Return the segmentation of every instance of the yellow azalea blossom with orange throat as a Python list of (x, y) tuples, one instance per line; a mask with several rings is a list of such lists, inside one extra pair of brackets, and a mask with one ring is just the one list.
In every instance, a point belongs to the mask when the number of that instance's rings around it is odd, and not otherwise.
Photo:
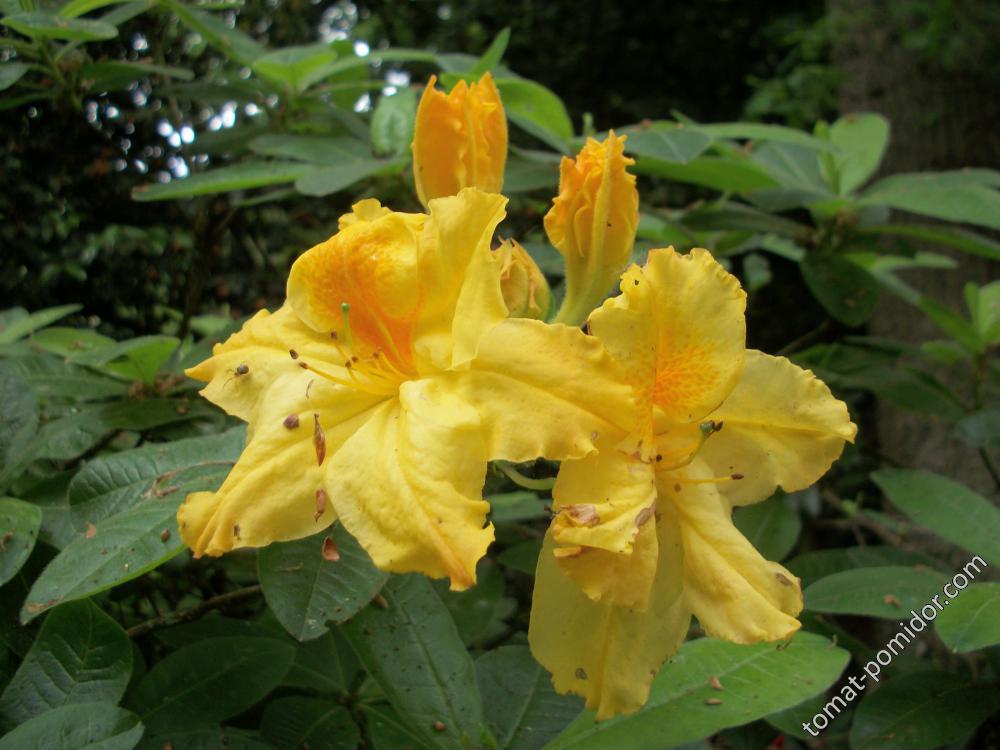
[(417, 110), (412, 147), (414, 176), (418, 197), (425, 208), (431, 199), (455, 195), (465, 187), (475, 187), (485, 192), (500, 193), (503, 185), (508, 139), (506, 117), (498, 90), (490, 74), (486, 72), (480, 80), (471, 84), (460, 80), (447, 95), (435, 87), (436, 77), (430, 76)]
[(198, 557), (312, 535), (338, 519), (383, 570), (450, 578), (454, 590), (474, 584), (476, 564), (494, 537), (482, 491), (488, 459), (521, 462), (538, 457), (579, 458), (593, 452), (599, 436), (621, 429), (622, 415), (633, 414), (633, 398), (598, 341), (573, 328), (508, 317), (500, 286), (502, 261), (489, 247), (495, 228), (504, 216), (505, 197), (469, 188), (455, 196), (430, 201), (428, 214), (393, 213), (373, 200), (361, 201), (340, 222), (340, 232), (303, 254), (290, 269), (286, 303), (273, 314), (262, 310), (188, 374), (207, 383), (202, 395), (249, 424), (246, 449), (218, 491), (190, 494), (177, 513), (182, 537)]
[(563, 255), (566, 266), (566, 295), (555, 320), (578, 326), (608, 294), (631, 257), (639, 215), (639, 201), (635, 177), (625, 169), (635, 161), (624, 155), (625, 138), (611, 131), (603, 143), (589, 138), (575, 160), (564, 157), (561, 163), (559, 192), (544, 220), (544, 227), (551, 243)]
[(640, 416), (630, 434), (602, 435), (599, 454), (563, 462), (553, 492), (556, 513), (539, 559), (529, 634), (533, 655), (552, 672), (556, 690), (584, 695), (599, 719), (639, 709), (646, 701), (654, 674), (684, 641), (693, 614), (708, 635), (744, 644), (788, 638), (798, 629), (802, 601), (799, 580), (781, 565), (765, 560), (731, 522), (732, 508), (764, 500), (780, 487), (789, 492), (808, 487), (823, 475), (857, 432), (846, 408), (818, 378), (785, 359), (745, 349), (745, 295), (738, 282), (703, 249), (681, 256), (671, 248), (651, 251), (644, 267), (632, 266), (622, 275), (620, 295), (607, 301), (589, 317), (589, 327), (618, 363), (639, 400)]

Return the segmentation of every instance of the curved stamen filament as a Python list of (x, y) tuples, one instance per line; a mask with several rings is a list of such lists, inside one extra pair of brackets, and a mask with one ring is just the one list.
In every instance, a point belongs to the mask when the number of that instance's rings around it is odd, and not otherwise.
[(657, 464), (655, 468), (658, 471), (670, 471), (685, 467), (691, 463), (697, 456), (710, 436), (721, 429), (722, 422), (709, 421), (702, 423), (699, 427), (699, 436), (697, 440), (681, 451), (682, 454), (687, 453), (686, 457), (677, 463), (665, 466), (661, 464), (662, 456), (658, 454), (656, 458)]
[(395, 390), (395, 387), (372, 387), (376, 384), (361, 381), (354, 373), (352, 367), (345, 367), (351, 379), (347, 380), (313, 366), (305, 362), (300, 362), (300, 367), (314, 373), (325, 380), (373, 395), (379, 396), (392, 394)]

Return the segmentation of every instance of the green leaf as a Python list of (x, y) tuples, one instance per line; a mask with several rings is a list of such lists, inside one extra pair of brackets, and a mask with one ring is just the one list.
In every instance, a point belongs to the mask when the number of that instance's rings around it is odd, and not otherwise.
[(93, 703), (62, 706), (25, 722), (0, 739), (0, 750), (130, 750), (136, 746), (142, 736), (144, 728), (135, 715), (110, 703)]
[(34, 548), (42, 518), (41, 509), (36, 505), (12, 498), (0, 498), (0, 587), (14, 577), (26, 561)]
[(249, 637), (211, 638), (178, 650), (156, 664), (133, 690), (131, 703), (151, 732), (196, 727), (221, 721), (249, 708), (271, 692), (280, 682), (291, 666), (295, 652), (294, 646), (277, 639)]
[(34, 451), (33, 438), (38, 428), (38, 406), (35, 394), (26, 381), (9, 362), (0, 363), (0, 403), (4, 404), (3, 419), (3, 428), (0, 432), (0, 487), (15, 476), (31, 458)]
[(784, 187), (805, 191), (810, 195), (799, 204), (804, 205), (829, 197), (829, 191), (820, 171), (817, 152), (813, 149), (785, 143), (765, 143), (751, 153), (752, 160), (767, 170)]
[(847, 195), (862, 185), (876, 172), (884, 154), (889, 138), (889, 122), (882, 115), (870, 113), (843, 115), (829, 129), (830, 141), (840, 150), (833, 158), (838, 184), (834, 187), (840, 195)]
[(988, 561), (1000, 561), (1000, 539), (995, 531), (1000, 528), (1000, 511), (991, 502), (964, 486), (947, 478), (926, 471), (907, 469), (882, 469), (872, 473), (872, 479), (893, 503), (905, 513), (911, 520), (975, 555), (981, 555)]
[(466, 646), (472, 648), (502, 636), (509, 628), (504, 621), (517, 611), (517, 601), (505, 595), (505, 579), (498, 569), (484, 560), (478, 567), (476, 586), (467, 591), (461, 592), (448, 591), (444, 581), (435, 583), (439, 595), (451, 614), (459, 634)]
[(181, 484), (189, 491), (194, 491), (196, 481), (203, 477), (203, 489), (211, 488), (236, 461), (244, 445), (245, 429), (239, 426), (219, 435), (190, 438), (162, 444), (148, 444), (138, 448), (97, 458), (87, 463), (71, 480), (67, 494), (71, 518), (77, 530), (85, 530), (87, 523), (97, 523), (129, 509), (146, 500), (176, 493)]
[(249, 148), (256, 153), (261, 155), (298, 160), (312, 164), (334, 166), (342, 164), (346, 161), (366, 160), (369, 153), (368, 145), (353, 136), (330, 136), (287, 134), (269, 134), (257, 137), (249, 142)]
[(807, 587), (804, 592), (805, 609), (813, 611), (840, 614), (851, 614), (890, 619), (898, 619), (909, 615), (911, 610), (917, 610), (929, 603), (934, 595), (939, 594), (945, 581), (943, 574), (931, 570), (897, 566), (886, 566), (870, 568), (856, 568), (837, 573), (821, 579)]
[(111, 5), (122, 4), (130, 2), (132, 0), (71, 0), (60, 8), (59, 15), (66, 18), (74, 18), (85, 14)]
[(909, 673), (886, 682), (876, 691), (865, 695), (855, 713), (850, 733), (851, 750), (932, 750), (963, 739), (994, 712), (1000, 703), (1000, 689), (994, 686), (972, 684), (965, 678), (938, 669)]
[(497, 78), (495, 82), (500, 93), (509, 120), (533, 136), (562, 152), (568, 153), (567, 141), (573, 137), (573, 129), (572, 122), (561, 99), (554, 93), (540, 84), (525, 79), (515, 78)]
[(3, 17), (0, 21), (5, 26), (33, 39), (52, 39), (82, 41), (96, 41), (114, 38), (119, 34), (114, 26), (104, 22), (62, 17), (42, 12), (27, 12)]
[(100, 348), (94, 348), (72, 356), (70, 360), (76, 363), (98, 367), (116, 375), (129, 379), (138, 380), (150, 385), (154, 383), (156, 375), (181, 343), (174, 337), (155, 335), (131, 339)]
[(322, 167), (309, 172), (296, 179), (295, 184), (296, 190), (305, 195), (321, 197), (340, 191), (366, 178), (374, 175), (390, 167), (394, 163), (386, 160), (370, 159), (357, 159), (334, 166)]
[(204, 38), (206, 42), (240, 65), (251, 67), (264, 54), (265, 48), (246, 35), (230, 27), (222, 20), (179, 0), (160, 0), (183, 23)]
[(72, 304), (40, 310), (27, 316), (17, 318), (0, 328), (0, 343), (9, 343), (19, 340), (35, 331), (45, 327), (58, 320), (80, 310), (81, 306), (77, 304)]
[(942, 640), (955, 652), (969, 652), (1000, 644), (1000, 583), (975, 583), (962, 590), (960, 596), (951, 600), (949, 606), (939, 614), (935, 622), (935, 627)]
[(194, 79), (194, 72), (186, 68), (145, 63), (121, 61), (103, 61), (84, 65), (80, 70), (80, 78), (89, 84), (88, 88), (92, 91), (104, 92), (125, 89), (132, 83), (154, 75), (162, 77), (188, 81)]
[(816, 550), (803, 553), (784, 563), (789, 570), (801, 579), (804, 587), (829, 575), (854, 568), (868, 568), (886, 566), (922, 566), (935, 569), (939, 564), (933, 559), (922, 553), (889, 546), (865, 546), (847, 548)]
[(413, 136), (418, 99), (416, 89), (405, 87), (388, 96), (383, 95), (379, 100), (373, 113), (370, 127), (372, 144), (377, 155), (399, 156), (408, 153)]
[(497, 558), (499, 563), (513, 570), (529, 575), (534, 576), (541, 547), (541, 540), (533, 539), (515, 544), (502, 552)]
[(523, 646), (505, 646), (483, 654), (475, 663), (479, 688), (483, 702), (487, 724), (496, 739), (498, 750), (539, 750), (579, 714), (583, 706), (579, 698), (557, 694), (552, 686), (550, 676), (532, 657), (528, 648)]
[(141, 202), (184, 199), (196, 196), (243, 190), (273, 185), (291, 183), (315, 170), (315, 166), (296, 162), (258, 161), (211, 169), (183, 179), (174, 179), (167, 183), (143, 185), (133, 189), (132, 196), (134, 200)]
[(29, 66), (23, 63), (17, 62), (5, 62), (0, 64), (0, 91), (6, 90), (12, 86), (29, 71)]
[(944, 178), (938, 173), (920, 173), (894, 176), (875, 183), (861, 196), (863, 205), (879, 205), (954, 222), (969, 223), (1000, 230), (1000, 192), (982, 183), (976, 176), (971, 174), (963, 180), (960, 173)]
[(474, 66), (468, 71), (467, 75), (471, 78), (477, 79), (487, 72), (491, 71), (500, 64), (508, 46), (511, 32), (510, 27), (505, 27), (499, 32), (491, 43), (489, 47)]
[(737, 508), (733, 515), (734, 524), (762, 555), (769, 560), (781, 561), (794, 546), (801, 531), (802, 523), (799, 514), (783, 502), (782, 498), (776, 495), (761, 503)]
[(983, 448), (1000, 446), (1000, 407), (976, 411), (962, 418), (956, 426), (956, 433), (961, 439), (974, 446)]
[(557, 160), (526, 158), (512, 151), (506, 162), (503, 188), (505, 194), (510, 194), (541, 189), (554, 191), (559, 181), (559, 165)]
[(188, 729), (169, 729), (153, 735), (147, 734), (137, 747), (137, 750), (164, 750), (168, 748), (175, 750), (274, 750), (273, 746), (263, 741), (254, 733), (232, 727), (223, 727)]
[(963, 230), (933, 226), (902, 224), (864, 226), (857, 231), (862, 235), (885, 235), (906, 237), (921, 241), (940, 244), (955, 248), (968, 253), (994, 260), (1000, 260), (1000, 244), (987, 237)]
[[(704, 638), (688, 642), (661, 670), (655, 680), (646, 706), (633, 715), (617, 717), (600, 723), (593, 721), (593, 712), (587, 712), (547, 746), (547, 750), (590, 749), (668, 750), (713, 734), (723, 728), (745, 724), (758, 718), (795, 705), (820, 692), (837, 679), (848, 662), (849, 654), (813, 633), (798, 632), (786, 647), (778, 648), (773, 644), (740, 645)], [(722, 691), (714, 689), (708, 682), (714, 676), (722, 686)], [(722, 703), (707, 704), (708, 699), (716, 699)]]
[(490, 505), (491, 520), (495, 523), (510, 523), (546, 517), (549, 513), (542, 499), (536, 493), (525, 490), (491, 495), (486, 498)]
[(30, 384), (39, 398), (73, 402), (126, 397), (129, 386), (127, 383), (47, 355), (33, 355), (7, 359), (0, 370), (14, 373)]
[(834, 146), (824, 140), (797, 129), (783, 126), (745, 122), (731, 122), (714, 124), (697, 124), (690, 127), (717, 139), (732, 139), (784, 143), (805, 147), (818, 151), (828, 151), (833, 150)]
[(184, 549), (177, 529), (176, 512), (188, 490), (216, 488), (223, 480), (229, 469), (223, 466), (213, 483), (203, 476), (187, 485), (174, 486), (166, 497), (155, 497), (111, 518), (88, 531), (71, 542), (53, 559), (34, 583), (21, 611), (22, 622), (27, 622), (43, 612), (65, 601), (87, 597), (135, 578), (155, 568)]
[(868, 320), (873, 312), (878, 296), (879, 288), (875, 279), (861, 267), (839, 256), (810, 253), (800, 265), (803, 278), (812, 293), (828, 313), (837, 320), (851, 327), (860, 326)]
[(983, 345), (971, 323), (960, 315), (931, 298), (921, 294), (916, 301), (917, 305), (927, 314), (940, 329), (969, 351), (976, 353), (982, 351)]
[(255, 73), (273, 84), (283, 85), (297, 93), (301, 93), (311, 86), (338, 71), (333, 65), (339, 57), (336, 51), (328, 44), (319, 44), (292, 46), (268, 52), (254, 61), (252, 67)]
[(362, 706), (362, 710), (365, 716), (367, 729), (372, 742), (373, 750), (427, 750), (427, 746), (420, 741), (393, 710), (384, 704), (376, 706), (368, 705)]
[(351, 694), (354, 681), (360, 670), (360, 666), (355, 655), (340, 633), (335, 629), (331, 629), (326, 634), (297, 646), (295, 659), (291, 668), (282, 683), (283, 686), (294, 687), (314, 693), (335, 694), (344, 698)]
[(76, 354), (106, 347), (115, 343), (114, 339), (97, 333), (91, 330), (57, 326), (43, 329), (32, 334), (30, 341), (32, 346), (63, 357), (68, 357)]
[(996, 343), (1000, 342), (1000, 281), (995, 281), (980, 287), (970, 282), (965, 285), (964, 292), (974, 331), (983, 349)]
[(743, 193), (778, 186), (777, 181), (765, 170), (748, 159), (733, 157), (702, 156), (686, 164), (672, 163), (649, 158), (640, 159), (633, 168), (634, 172), (700, 186), (725, 192), (729, 191)]
[[(365, 668), (381, 688), (385, 696), (423, 743), (433, 748), (477, 746), (487, 731), (484, 725), (474, 666), (445, 607), (427, 580), (420, 575), (392, 576), (382, 591), (388, 608), (369, 606), (341, 627)], [(440, 732), (435, 729), (436, 724), (445, 726)]]
[(663, 162), (687, 164), (703, 153), (712, 144), (712, 138), (703, 132), (687, 128), (675, 126), (669, 128), (659, 127), (655, 124), (649, 128), (638, 127), (627, 131), (626, 150), (639, 157), (649, 157)]
[(36, 716), (64, 705), (98, 702), (117, 703), (124, 694), (131, 675), (133, 659), (132, 645), (121, 626), (90, 601), (68, 603), (56, 609), (46, 618), (31, 650), (0, 697), (0, 726), (9, 729)]
[(947, 387), (926, 373), (903, 366), (896, 365), (891, 367), (871, 367), (841, 378), (840, 382), (843, 387), (862, 388), (869, 390), (881, 398), (903, 409), (949, 419), (958, 419), (964, 414), (964, 407)]
[[(301, 642), (326, 634), (328, 622), (343, 623), (369, 603), (389, 576), (376, 568), (367, 554), (342, 525), (338, 524), (326, 535), (316, 535), (296, 541), (272, 544), (258, 551), (258, 575), (269, 607), (288, 632)], [(330, 538), (335, 545), (340, 559), (333, 562), (324, 558), (325, 538)]]
[(261, 721), (261, 735), (276, 747), (287, 748), (301, 748), (306, 747), (310, 750), (355, 750), (361, 739), (360, 732), (347, 709), (332, 700), (297, 696), (274, 699), (265, 707)]

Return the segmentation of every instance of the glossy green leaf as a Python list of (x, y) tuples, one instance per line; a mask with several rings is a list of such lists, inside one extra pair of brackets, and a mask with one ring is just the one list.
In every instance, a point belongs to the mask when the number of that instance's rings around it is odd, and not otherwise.
[(557, 160), (548, 160), (524, 158), (512, 152), (506, 160), (503, 190), (505, 195), (536, 190), (544, 189), (554, 193), (559, 183), (559, 165)]
[(249, 148), (257, 154), (285, 159), (292, 159), (319, 165), (333, 166), (342, 164), (346, 161), (356, 161), (368, 157), (368, 146), (358, 139), (348, 136), (326, 136), (290, 134), (285, 133), (263, 135), (255, 138), (249, 142)]
[(572, 122), (562, 101), (558, 96), (542, 85), (526, 79), (514, 78), (497, 78), (495, 82), (501, 95), (505, 110), (510, 121), (532, 135), (562, 152), (568, 152), (567, 141), (573, 137)]
[(130, 750), (138, 744), (144, 729), (137, 716), (110, 703), (97, 703), (66, 705), (35, 717), (21, 725), (0, 739), (0, 750)]
[(523, 646), (504, 646), (480, 656), (475, 663), (479, 688), (486, 711), (486, 721), (496, 740), (498, 750), (539, 750), (575, 718), (583, 708), (582, 700), (572, 696), (559, 695), (553, 689), (550, 676), (533, 658), (528, 648)]
[(928, 670), (909, 673), (885, 682), (877, 691), (866, 693), (857, 708), (850, 731), (850, 746), (852, 750), (929, 750), (942, 747), (964, 738), (995, 711), (1000, 703), (1000, 688), (988, 685), (976, 685), (957, 675), (939, 670)]
[(346, 708), (340, 705), (335, 700), (297, 696), (288, 696), (271, 701), (264, 709), (261, 721), (261, 736), (276, 747), (285, 748), (308, 748), (312, 750), (355, 750), (361, 739), (360, 731)]
[(746, 122), (731, 122), (712, 124), (694, 124), (692, 128), (718, 139), (732, 139), (767, 142), (786, 143), (808, 148), (818, 151), (829, 151), (834, 149), (833, 145), (824, 140), (797, 129), (778, 125)]
[(494, 523), (510, 523), (546, 517), (549, 512), (543, 500), (534, 492), (522, 490), (511, 492), (491, 495), (486, 498), (490, 504), (490, 510), (491, 518)]
[(170, 336), (150, 335), (111, 344), (106, 347), (93, 348), (70, 357), (76, 363), (98, 367), (124, 378), (139, 380), (148, 384), (153, 384), (157, 374), (180, 344), (179, 340)]
[(765, 170), (748, 159), (732, 157), (702, 156), (686, 164), (665, 162), (649, 158), (638, 160), (632, 170), (639, 173), (700, 186), (725, 192), (729, 191), (742, 193), (779, 186), (777, 181)]
[(180, 649), (158, 662), (138, 684), (131, 696), (131, 706), (140, 716), (151, 732), (201, 726), (218, 722), (246, 710), (271, 692), (280, 682), (291, 666), (295, 651), (294, 646), (277, 639), (249, 637), (210, 638)]
[(52, 39), (82, 41), (97, 41), (111, 39), (119, 34), (113, 25), (98, 21), (62, 17), (38, 11), (10, 15), (0, 19), (0, 23), (17, 32), (34, 39)]
[(59, 15), (68, 18), (74, 18), (99, 9), (112, 5), (122, 4), (130, 2), (132, 0), (71, 0), (59, 9)]
[(380, 97), (373, 113), (370, 127), (372, 144), (376, 154), (384, 156), (396, 156), (408, 153), (413, 136), (418, 99), (416, 89), (405, 87), (389, 96), (384, 95)]
[[(275, 543), (261, 549), (258, 554), (258, 575), (269, 606), (286, 630), (298, 640), (304, 641), (316, 638), (327, 632), (327, 622), (344, 622), (368, 604), (386, 581), (387, 574), (377, 569), (361, 545), (339, 524), (327, 532), (291, 542)], [(340, 559), (335, 561), (324, 559), (325, 538), (331, 538)]]
[(252, 68), (255, 73), (272, 83), (282, 85), (297, 93), (301, 93), (314, 84), (338, 70), (333, 66), (339, 57), (336, 51), (327, 44), (313, 44), (285, 48), (267, 52), (253, 62)]
[(5, 62), (0, 64), (0, 91), (6, 90), (12, 86), (28, 72), (29, 68), (26, 64), (18, 62)]
[(959, 419), (964, 413), (963, 405), (948, 388), (927, 373), (903, 366), (895, 365), (880, 367), (871, 367), (841, 378), (841, 384), (845, 387), (863, 388), (872, 392), (881, 398), (900, 408), (947, 419)]
[(34, 313), (12, 319), (4, 325), (0, 326), (0, 343), (9, 343), (19, 340), (35, 331), (43, 328), (60, 319), (80, 310), (81, 306), (76, 304), (72, 304), (40, 310)]
[(974, 412), (961, 419), (956, 427), (956, 434), (967, 443), (977, 447), (993, 447), (1000, 446), (1000, 408), (990, 408)]
[(511, 32), (510, 27), (505, 27), (495, 37), (488, 48), (473, 67), (468, 71), (468, 75), (473, 78), (478, 78), (487, 72), (491, 71), (500, 64), (508, 46)]
[(89, 462), (73, 477), (68, 490), (68, 501), (74, 526), (83, 531), (88, 523), (96, 523), (129, 509), (146, 500), (176, 493), (182, 485), (189, 491), (199, 477), (205, 477), (205, 489), (217, 483), (219, 476), (235, 463), (244, 445), (245, 430), (241, 426), (218, 435), (191, 438), (160, 444), (151, 444), (101, 457)]
[(829, 197), (829, 190), (820, 171), (817, 152), (813, 149), (792, 144), (771, 142), (754, 149), (751, 155), (754, 162), (762, 166), (784, 187), (808, 192), (809, 196), (799, 203), (805, 205)]
[(451, 614), (459, 634), (466, 646), (473, 648), (498, 638), (508, 630), (505, 620), (513, 615), (517, 608), (517, 601), (505, 595), (505, 579), (498, 569), (484, 560), (478, 567), (476, 586), (466, 591), (460, 592), (449, 591), (443, 581), (437, 582), (436, 587), (439, 595)]
[(362, 707), (366, 722), (367, 732), (372, 744), (372, 750), (427, 750), (427, 748), (405, 723), (400, 718), (398, 714), (385, 704), (381, 704), (377, 706), (367, 705)]
[(795, 545), (802, 528), (801, 518), (797, 512), (784, 503), (780, 496), (774, 496), (763, 502), (737, 508), (733, 515), (734, 524), (762, 555), (769, 560), (781, 561)]
[(859, 229), (860, 235), (893, 236), (911, 238), (918, 241), (935, 243), (952, 247), (968, 253), (994, 260), (1000, 260), (1000, 244), (984, 236), (963, 230), (942, 227), (906, 224), (892, 224), (890, 225), (874, 225)]
[(42, 518), (42, 511), (38, 506), (17, 499), (2, 497), (0, 501), (0, 586), (8, 582), (22, 567), (34, 548)]
[(876, 172), (884, 154), (889, 138), (889, 121), (881, 115), (872, 113), (846, 114), (831, 125), (829, 131), (830, 141), (840, 150), (832, 157), (838, 181), (836, 189), (842, 196), (850, 193), (862, 185)]
[(247, 35), (228, 26), (224, 21), (210, 13), (178, 0), (160, 0), (164, 5), (185, 25), (203, 37), (206, 42), (237, 63), (249, 67), (264, 54), (264, 48)]
[(257, 733), (229, 726), (223, 727), (188, 729), (166, 729), (154, 734), (147, 732), (137, 747), (137, 750), (166, 750), (171, 747), (175, 750), (276, 750), (272, 745), (259, 738)]
[[(723, 728), (745, 724), (761, 717), (795, 705), (820, 692), (837, 679), (848, 662), (849, 654), (813, 633), (799, 632), (785, 648), (766, 643), (747, 646), (704, 638), (688, 642), (660, 671), (655, 680), (646, 706), (633, 715), (617, 717), (599, 723), (594, 721), (592, 712), (586, 712), (547, 746), (547, 750), (588, 749), (668, 750), (713, 734)], [(716, 690), (708, 683), (713, 677), (721, 684), (722, 690)]]
[(345, 697), (351, 694), (355, 680), (360, 670), (360, 665), (353, 651), (336, 629), (331, 629), (322, 636), (297, 645), (295, 659), (291, 668), (284, 678), (282, 685), (321, 694), (333, 694)]
[(381, 688), (386, 698), (400, 714), (412, 732), (430, 748), (447, 748), (479, 745), (487, 731), (484, 725), (474, 666), (445, 607), (427, 579), (414, 575), (392, 576), (382, 591), (387, 607), (369, 606), (341, 627), (365, 668)]
[(0, 403), (3, 403), (3, 428), (0, 432), (0, 486), (15, 477), (34, 453), (34, 437), (38, 427), (38, 406), (35, 394), (27, 382), (16, 369), (10, 361), (0, 364)]
[(626, 150), (639, 157), (649, 157), (663, 162), (687, 164), (702, 154), (712, 144), (712, 138), (701, 131), (680, 127), (654, 127), (647, 128), (638, 127), (627, 131)]
[(132, 83), (154, 76), (187, 81), (194, 79), (194, 72), (186, 68), (145, 63), (120, 61), (103, 61), (84, 65), (80, 71), (81, 79), (89, 84), (89, 90), (101, 92), (125, 89)]
[(963, 180), (960, 172), (944, 177), (936, 172), (893, 176), (875, 183), (862, 196), (862, 203), (869, 205), (881, 205), (926, 216), (957, 222), (974, 224), (1000, 230), (1000, 192), (985, 184), (972, 173)]
[(802, 275), (811, 292), (831, 316), (848, 326), (856, 327), (866, 322), (873, 312), (879, 291), (878, 284), (868, 272), (846, 259), (832, 255), (808, 254), (800, 265)]
[(385, 160), (369, 159), (359, 159), (334, 166), (321, 167), (301, 176), (295, 180), (295, 189), (305, 195), (320, 197), (341, 191), (368, 177), (372, 176), (388, 168), (393, 163)]
[(890, 546), (865, 546), (845, 548), (816, 550), (802, 553), (783, 564), (800, 579), (804, 587), (822, 578), (853, 568), (869, 568), (887, 566), (922, 566), (935, 569), (939, 564), (932, 558), (922, 553)]
[(235, 165), (211, 169), (183, 179), (174, 179), (167, 183), (143, 185), (134, 189), (132, 195), (134, 200), (142, 202), (183, 199), (201, 195), (214, 194), (291, 183), (313, 171), (314, 166), (297, 162), (262, 161), (258, 162), (247, 162)]
[(541, 540), (533, 539), (517, 543), (502, 552), (497, 558), (499, 563), (513, 570), (529, 575), (534, 576), (541, 547)]
[(974, 583), (964, 589), (958, 597), (951, 600), (947, 608), (939, 614), (935, 622), (935, 627), (940, 637), (954, 652), (967, 652), (977, 650), (1000, 644), (1000, 582)]
[(918, 610), (932, 601), (932, 596), (939, 595), (946, 580), (943, 574), (927, 569), (896, 566), (885, 566), (872, 568), (856, 568), (840, 572), (821, 579), (810, 585), (804, 591), (805, 608), (812, 611), (839, 614), (849, 614), (891, 619), (898, 619), (909, 616), (910, 610)]
[(121, 626), (90, 601), (79, 601), (58, 607), (46, 618), (31, 650), (0, 697), (0, 728), (9, 729), (36, 716), (64, 705), (97, 702), (117, 703), (124, 694), (131, 675), (133, 659), (132, 645)]
[(1000, 509), (978, 494), (957, 482), (923, 470), (907, 469), (882, 469), (872, 473), (872, 479), (893, 503), (913, 521), (974, 554), (982, 555), (988, 562), (1000, 561), (1000, 538), (995, 531), (1000, 528)]
[[(126, 397), (130, 383), (98, 373), (88, 368), (69, 363), (55, 357), (43, 355), (13, 357), (5, 361), (0, 371), (14, 372), (21, 378), (29, 383), (39, 398), (54, 399), (65, 402), (73, 402)], [(39, 332), (39, 336), (46, 332)]]

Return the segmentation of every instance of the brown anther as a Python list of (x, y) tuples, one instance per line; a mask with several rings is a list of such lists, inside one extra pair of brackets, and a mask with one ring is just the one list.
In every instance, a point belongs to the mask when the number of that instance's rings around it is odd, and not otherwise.
[(355, 363), (359, 361), (359, 358), (355, 355), (356, 356), (352, 356), (350, 361), (353, 363)]
[(722, 704), (722, 700), (718, 698), (708, 698), (703, 702), (707, 705), (718, 705)]
[(318, 465), (322, 465), (325, 458), (326, 451), (325, 434), (320, 424), (319, 418), (318, 414), (314, 414), (314, 430), (313, 441)]
[(328, 497), (324, 489), (320, 488), (315, 491), (315, 506), (314, 521), (318, 521), (319, 519), (324, 513), (326, 509), (328, 501)]
[(595, 506), (591, 504), (570, 504), (562, 507), (562, 509), (567, 515), (572, 524), (578, 526), (594, 526), (600, 523), (600, 518)]
[(322, 547), (322, 558), (329, 562), (337, 562), (341, 559), (337, 545), (331, 537), (327, 536), (324, 540)]
[(336, 331), (331, 331), (330, 334), (331, 339), (336, 340), (338, 339), (338, 335)]
[(246, 375), (249, 371), (248, 365), (244, 364), (240, 364), (235, 368), (234, 373), (237, 377), (238, 376)]
[(673, 488), (675, 492), (680, 492), (681, 490), (681, 486), (679, 483), (675, 483)]
[(350, 369), (352, 368), (352, 361), (350, 360), (346, 360), (344, 366), (345, 368)]
[(439, 720), (434, 722), (433, 727), (435, 731), (440, 732), (444, 732), (446, 728), (446, 724)]
[(290, 357), (294, 360), (298, 359), (299, 355), (297, 351), (293, 349), (290, 349), (289, 352)]
[(292, 430), (296, 429), (300, 426), (300, 422), (298, 414), (293, 414), (288, 415), (283, 421), (283, 426), (287, 429)]
[(724, 425), (724, 422), (725, 421), (721, 420), (716, 423), (715, 424), (715, 431), (717, 432), (722, 430)]
[(384, 610), (389, 610), (389, 603), (381, 593), (377, 593), (372, 597), (372, 602)]
[(582, 667), (578, 667), (575, 671), (575, 678), (582, 680), (587, 680), (588, 678), (586, 671)]
[(306, 362), (302, 361), (304, 362), (299, 362), (300, 369), (301, 368), (307, 370), (309, 369), (309, 365)]
[(165, 543), (169, 541), (171, 534), (170, 530), (165, 528), (162, 531), (160, 535), (160, 540)]
[(722, 685), (717, 676), (712, 675), (708, 682), (711, 687), (716, 690), (721, 690), (723, 689)]
[(658, 462), (662, 461), (663, 458), (662, 454), (657, 454), (655, 458), (655, 461)]
[(730, 478), (733, 480), (740, 480), (744, 479), (744, 475), (741, 473), (733, 473)]
[(640, 284), (640, 281), (637, 279), (634, 280), (634, 285), (637, 286)]

